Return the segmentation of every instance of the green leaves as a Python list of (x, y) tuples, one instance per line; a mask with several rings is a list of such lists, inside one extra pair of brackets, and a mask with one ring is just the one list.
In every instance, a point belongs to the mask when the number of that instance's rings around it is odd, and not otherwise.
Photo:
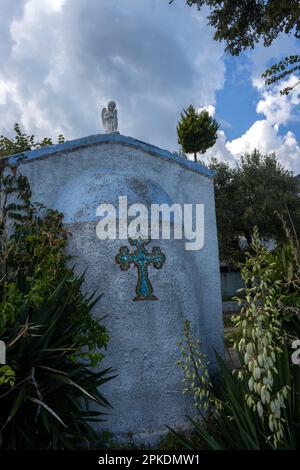
[(178, 142), (186, 153), (194, 153), (195, 162), (197, 160), (196, 155), (198, 152), (203, 153), (210, 147), (214, 145), (217, 139), (217, 133), (219, 126), (215, 119), (213, 119), (205, 109), (198, 114), (191, 104), (181, 115), (181, 119), (177, 125)]
[[(224, 362), (222, 358), (218, 357), (219, 371), (219, 381), (215, 386), (214, 394), (223, 406), (199, 419), (190, 418), (193, 428), (192, 438), (188, 438), (173, 431), (186, 449), (196, 449), (203, 448), (203, 444), (208, 448), (214, 450), (228, 449), (243, 450), (253, 450), (274, 449), (273, 441), (269, 439), (270, 431), (268, 424), (268, 417), (263, 421), (255, 411), (246, 402), (247, 383), (238, 379)], [(300, 377), (299, 370), (292, 370), (286, 348), (278, 358), (279, 376), (281, 380), (278, 387), (289, 382), (293, 385), (284, 409), (284, 434), (279, 445), (279, 449), (294, 449), (299, 448), (299, 425), (300, 421), (299, 406), (299, 387)], [(299, 377), (297, 381), (295, 379), (297, 373)]]
[(236, 265), (244, 260), (244, 255), (239, 243), (241, 237), (246, 239), (248, 246), (251, 244), (252, 234), (255, 226), (257, 226), (261, 237), (266, 240), (272, 239), (281, 242), (285, 240), (286, 236), (281, 217), (288, 219), (291, 215), (297, 232), (300, 228), (300, 214), (299, 181), (293, 174), (282, 167), (274, 154), (261, 154), (257, 149), (250, 154), (242, 156), (240, 162), (234, 169), (227, 164), (213, 159), (209, 164), (209, 168), (215, 172), (215, 195), (218, 232), (221, 260)]
[(10, 366), (6, 365), (2, 366), (0, 366), (0, 386), (4, 384), (8, 384), (12, 387), (15, 383), (15, 372), (12, 370)]
[[(0, 135), (0, 159), (4, 157), (16, 154), (51, 145), (53, 145), (52, 138), (44, 138), (40, 141), (36, 141), (34, 135), (28, 135), (22, 132), (18, 123), (17, 122), (14, 126), (15, 137), (13, 139)], [(62, 143), (65, 141), (64, 137), (61, 133), (58, 137), (58, 143)]]
[[(286, 57), (278, 62), (274, 64), (263, 73), (262, 76), (265, 80), (265, 84), (268, 86), (278, 82), (286, 78), (291, 74), (300, 76), (300, 55), (292, 55)], [(279, 92), (283, 95), (287, 95), (297, 87), (299, 86), (300, 80), (296, 80), (292, 85), (286, 87)]]
[[(13, 389), (6, 384), (1, 385), (0, 404), (0, 426), (2, 430), (2, 440), (4, 448), (52, 448), (55, 442), (56, 448), (75, 447), (81, 443), (81, 434), (88, 439), (94, 439), (94, 433), (85, 417), (88, 410), (85, 403), (93, 402), (97, 404), (97, 417), (101, 419), (102, 413), (99, 408), (109, 408), (109, 404), (97, 388), (110, 378), (110, 369), (96, 373), (88, 367), (90, 363), (81, 361), (80, 356), (82, 345), (80, 338), (80, 331), (86, 328), (81, 316), (77, 321), (71, 319), (77, 301), (78, 283), (70, 284), (65, 278), (50, 296), (38, 308), (30, 309), (27, 320), (28, 328), (23, 328), (22, 321), (16, 320), (12, 326), (6, 330), (6, 341), (13, 346), (7, 348), (7, 360), (15, 372), (16, 380)], [(23, 438), (24, 431), (29, 441)], [(19, 334), (17, 341), (12, 341)], [(10, 433), (14, 434), (13, 440)], [(14, 442), (14, 447), (10, 443)]]
[[(219, 369), (218, 380), (211, 386), (205, 370), (199, 379), (199, 363), (202, 370), (205, 363), (203, 353), (197, 349), (190, 336), (186, 325), (184, 330), (185, 336), (183, 344), (189, 346), (181, 348), (183, 359), (178, 362), (185, 372), (186, 389), (198, 397), (205, 397), (205, 402), (201, 402), (205, 415), (198, 420), (192, 419), (194, 434), (193, 440), (182, 437), (181, 441), (190, 449), (197, 449), (205, 443), (209, 449), (235, 449), (239, 450), (276, 449), (298, 449), (300, 444), (300, 367), (292, 363), (291, 357), (290, 338), (299, 332), (300, 253), (297, 238), (289, 236), (289, 243), (283, 248), (272, 254), (261, 242), (256, 228), (253, 237), (251, 249), (242, 269), (242, 275), (245, 286), (240, 293), (241, 311), (234, 322), (241, 327), (242, 337), (235, 347), (238, 351), (241, 367), (233, 372), (216, 353)], [(287, 320), (286, 309), (294, 321)], [(200, 407), (196, 406), (198, 412)]]
[[(52, 210), (47, 210), (40, 205), (30, 203), (31, 191), (26, 178), (16, 176), (12, 168), (6, 167), (4, 172), (0, 173), (0, 338), (5, 341), (7, 366), (0, 367), (0, 448), (5, 449), (47, 449), (76, 448), (83, 445), (83, 438), (86, 445), (96, 437), (88, 418), (103, 420), (104, 411), (111, 407), (100, 391), (101, 385), (112, 378), (110, 369), (97, 372), (89, 366), (99, 367), (109, 338), (101, 319), (94, 317), (91, 310), (96, 308), (100, 296), (84, 295), (81, 290), (85, 275), (77, 277), (68, 264), (70, 257), (65, 254), (65, 250), (68, 234), (62, 223), (62, 214)], [(89, 410), (91, 403), (95, 404), (93, 414)]]
[(244, 50), (250, 48), (252, 50), (259, 41), (263, 41), (264, 46), (270, 46), (280, 33), (292, 34), (298, 39), (300, 35), (300, 26), (299, 22), (300, 8), (298, 0), (284, 1), (276, 1), (272, 0), (258, 1), (222, 0), (185, 0), (189, 6), (195, 5), (199, 9), (209, 6), (209, 12), (207, 17), (210, 25), (215, 28), (215, 33), (214, 38), (218, 41), (226, 41), (225, 51), (233, 55), (238, 55)]

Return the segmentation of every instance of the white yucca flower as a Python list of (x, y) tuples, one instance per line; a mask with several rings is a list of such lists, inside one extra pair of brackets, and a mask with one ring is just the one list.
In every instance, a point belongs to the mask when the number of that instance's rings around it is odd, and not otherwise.
[(250, 391), (252, 392), (254, 387), (254, 378), (251, 376), (248, 382), (248, 386)]
[(260, 379), (261, 375), (261, 371), (259, 367), (255, 367), (254, 372), (253, 370), (253, 375), (255, 379)]
[(258, 414), (261, 418), (263, 415), (263, 407), (260, 401), (257, 403), (257, 407), (256, 405)]

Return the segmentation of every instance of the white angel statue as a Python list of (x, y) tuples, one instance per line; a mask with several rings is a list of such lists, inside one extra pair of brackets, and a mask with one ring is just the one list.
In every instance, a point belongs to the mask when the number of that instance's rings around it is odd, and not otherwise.
[(118, 125), (118, 121), (116, 103), (113, 101), (109, 101), (107, 109), (103, 108), (101, 113), (102, 123), (106, 134), (107, 133), (115, 133), (119, 131), (117, 131)]

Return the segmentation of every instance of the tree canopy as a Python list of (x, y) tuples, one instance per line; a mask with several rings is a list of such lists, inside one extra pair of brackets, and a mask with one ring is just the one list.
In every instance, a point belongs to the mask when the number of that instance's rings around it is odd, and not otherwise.
[[(195, 6), (200, 10), (204, 7), (209, 7), (208, 20), (208, 24), (215, 28), (214, 39), (218, 41), (225, 41), (225, 51), (233, 55), (238, 55), (244, 50), (249, 48), (253, 49), (258, 42), (262, 41), (267, 48), (281, 34), (293, 34), (298, 40), (300, 37), (300, 4), (299, 0), (247, 0), (243, 1), (237, 0), (186, 0), (187, 5), (191, 6)], [(293, 73), (300, 75), (300, 55), (291, 55), (286, 57), (265, 71), (263, 76), (266, 80), (267, 85), (274, 83)], [(291, 87), (287, 87), (281, 92), (287, 94), (296, 86)], [(168, 3), (173, 3), (173, 0)]]
[[(300, 38), (300, 5), (299, 0), (248, 0), (244, 1), (236, 0), (186, 0), (187, 5), (191, 6), (195, 5), (199, 10), (206, 6), (210, 8), (208, 16), (208, 23), (216, 29), (214, 38), (219, 41), (226, 41), (225, 50), (233, 55), (238, 55), (243, 49), (252, 48), (262, 39), (265, 46), (270, 46), (273, 41), (282, 32), (287, 34), (292, 33), (296, 38)], [(169, 2), (173, 4), (173, 0)]]
[(194, 160), (197, 161), (197, 152), (203, 153), (210, 147), (214, 145), (217, 139), (217, 133), (219, 126), (216, 120), (212, 118), (205, 109), (198, 114), (191, 104), (187, 109), (185, 109), (181, 115), (181, 118), (177, 125), (178, 143), (181, 145), (184, 152), (194, 154)]
[[(0, 158), (19, 153), (32, 150), (38, 148), (53, 145), (53, 142), (51, 138), (46, 137), (41, 140), (36, 140), (35, 135), (28, 135), (22, 132), (18, 123), (16, 123), (13, 128), (15, 133), (15, 136), (11, 138), (1, 135), (0, 138)], [(65, 141), (64, 137), (61, 133), (58, 137), (58, 143), (62, 143)]]
[(243, 251), (240, 246), (240, 240), (243, 236), (249, 245), (252, 240), (252, 235), (255, 225), (263, 239), (280, 242), (286, 239), (282, 219), (287, 220), (290, 216), (298, 233), (300, 229), (300, 201), (299, 194), (300, 188), (299, 179), (294, 177), (293, 173), (283, 168), (278, 162), (275, 154), (262, 154), (256, 149), (250, 154), (246, 154), (241, 157), (241, 161), (235, 168), (231, 168), (229, 164), (212, 159), (209, 164), (209, 168), (215, 172), (215, 189), (216, 211), (220, 252), (221, 260), (234, 264), (243, 258)]

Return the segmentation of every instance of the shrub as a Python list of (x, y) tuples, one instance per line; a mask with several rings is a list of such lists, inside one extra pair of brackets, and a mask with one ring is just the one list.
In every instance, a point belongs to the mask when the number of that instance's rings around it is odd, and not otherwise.
[[(277, 253), (273, 254), (260, 244), (257, 230), (254, 235), (251, 251), (242, 269), (242, 276), (245, 284), (240, 301), (242, 307), (240, 315), (236, 317), (235, 322), (241, 329), (241, 338), (235, 346), (239, 353), (241, 365), (240, 369), (232, 372), (220, 357), (217, 357), (220, 371), (219, 383), (213, 386), (209, 380), (205, 358), (201, 354), (201, 362), (197, 358), (198, 353), (191, 337), (186, 333), (189, 354), (184, 355), (179, 365), (183, 368), (188, 385), (187, 391), (193, 394), (195, 400), (201, 398), (197, 403), (197, 408), (201, 416), (198, 420), (191, 419), (198, 436), (209, 447), (215, 449), (299, 449), (300, 437), (300, 368), (291, 362), (290, 333), (299, 331), (299, 290), (297, 282), (299, 270), (299, 259), (295, 243), (291, 238), (287, 246), (279, 249)], [(198, 440), (187, 440), (180, 436), (189, 448), (197, 448)], [(293, 259), (293, 269), (287, 259)], [(282, 262), (287, 266), (286, 270), (281, 269)], [(291, 254), (284, 258), (281, 253)], [(211, 418), (207, 426), (207, 417)]]
[[(96, 437), (89, 422), (103, 420), (103, 410), (110, 406), (99, 390), (99, 386), (111, 378), (109, 370), (95, 371), (95, 367), (104, 358), (100, 350), (106, 347), (109, 338), (106, 330), (99, 320), (93, 318), (91, 310), (99, 299), (94, 295), (89, 297), (81, 292), (84, 276), (78, 277), (69, 266), (70, 259), (65, 253), (68, 234), (62, 223), (62, 214), (31, 203), (31, 193), (27, 178), (16, 176), (14, 168), (2, 165), (0, 177), (0, 337), (7, 345), (7, 365), (0, 368), (0, 449), (44, 448), (48, 449), (71, 448), (86, 445)], [(93, 402), (98, 406), (94, 411), (89, 408)]]

